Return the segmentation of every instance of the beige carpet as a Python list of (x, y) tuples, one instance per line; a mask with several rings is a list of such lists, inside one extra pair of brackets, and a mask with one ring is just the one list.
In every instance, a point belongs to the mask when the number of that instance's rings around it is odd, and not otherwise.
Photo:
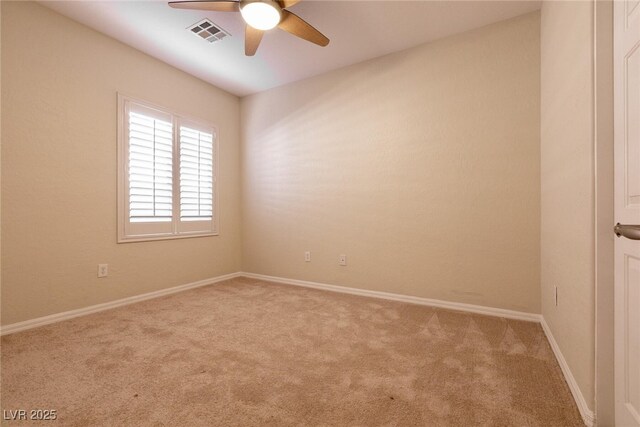
[(228, 426), (276, 425), (371, 426), (579, 426), (582, 422), (543, 332), (538, 324), (483, 316), (243, 279), (239, 279), (2, 337), (2, 410), (56, 409), (57, 422), (2, 422), (6, 425), (125, 426), (168, 425), (175, 426), (221, 425)]

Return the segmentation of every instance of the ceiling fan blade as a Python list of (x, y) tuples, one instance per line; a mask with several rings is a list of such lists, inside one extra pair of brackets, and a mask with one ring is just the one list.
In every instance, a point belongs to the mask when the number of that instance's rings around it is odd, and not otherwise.
[(279, 5), (284, 9), (285, 8), (291, 7), (300, 2), (302, 0), (278, 0)]
[(170, 7), (180, 9), (202, 10), (222, 12), (235, 12), (239, 11), (239, 2), (227, 0), (210, 0), (208, 1), (173, 1), (168, 3)]
[(256, 52), (263, 36), (264, 31), (256, 29), (248, 25), (245, 25), (245, 56), (253, 56)]
[(286, 10), (282, 10), (282, 19), (278, 26), (280, 28), (296, 36), (321, 46), (325, 46), (329, 44), (329, 39), (312, 26), (296, 15)]

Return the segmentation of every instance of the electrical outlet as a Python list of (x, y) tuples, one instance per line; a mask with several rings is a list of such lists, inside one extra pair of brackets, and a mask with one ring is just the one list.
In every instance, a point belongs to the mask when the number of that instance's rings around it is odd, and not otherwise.
[(98, 270), (97, 277), (99, 278), (103, 278), (108, 276), (108, 264), (98, 264)]
[(559, 287), (555, 286), (555, 306), (558, 306), (558, 288)]
[(305, 263), (306, 262), (310, 262), (311, 260), (311, 252), (309, 251), (305, 251), (304, 256)]
[(339, 265), (342, 266), (346, 266), (347, 264), (347, 262), (346, 255), (342, 254), (343, 255), (339, 255)]

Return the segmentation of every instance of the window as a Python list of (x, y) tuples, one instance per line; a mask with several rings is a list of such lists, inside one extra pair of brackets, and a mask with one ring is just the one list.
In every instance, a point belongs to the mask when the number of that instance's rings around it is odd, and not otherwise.
[(118, 242), (138, 241), (211, 235), (217, 235), (216, 167), (217, 151), (217, 133), (214, 126), (184, 117), (144, 102), (118, 95)]

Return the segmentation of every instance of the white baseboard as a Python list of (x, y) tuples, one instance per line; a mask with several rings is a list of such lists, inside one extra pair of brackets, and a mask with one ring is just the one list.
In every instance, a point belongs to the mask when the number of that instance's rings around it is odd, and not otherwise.
[(243, 272), (239, 275), (249, 278), (298, 286), (363, 296), (383, 299), (428, 306), (438, 307), (452, 310), (469, 312), (480, 314), (534, 322), (540, 322), (541, 318), (541, 314), (530, 313), (483, 306), (412, 296), (399, 294), (333, 285), (307, 281)]
[(225, 275), (206, 279), (182, 285), (134, 296), (129, 297), (113, 301), (64, 312), (15, 323), (4, 326), (0, 329), (0, 335), (5, 335), (22, 331), (82, 316), (123, 306), (142, 301), (160, 297), (176, 293), (195, 288), (204, 286), (239, 277), (241, 273), (233, 273)]
[(563, 373), (583, 420), (587, 427), (591, 427), (595, 426), (595, 417), (594, 412), (590, 410), (574, 377), (565, 358), (564, 357), (548, 325), (543, 316), (541, 319), (541, 325), (545, 333)]

